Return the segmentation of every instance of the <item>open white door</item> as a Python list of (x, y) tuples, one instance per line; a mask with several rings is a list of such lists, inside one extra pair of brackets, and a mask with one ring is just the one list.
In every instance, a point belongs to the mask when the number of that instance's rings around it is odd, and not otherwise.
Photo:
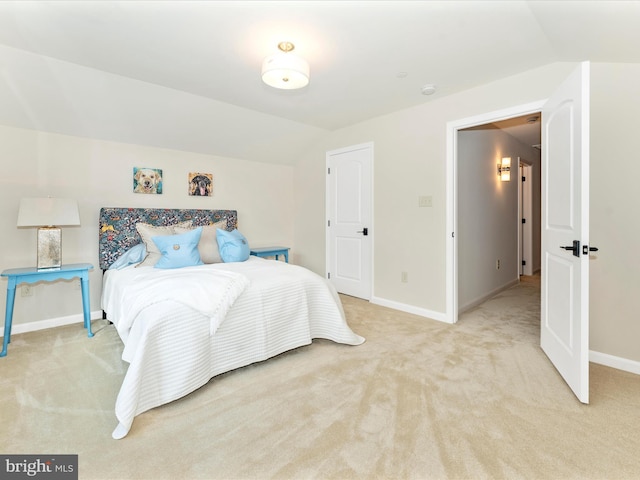
[(542, 112), (542, 252), (541, 301), (541, 347), (578, 398), (583, 403), (589, 403), (589, 195), (589, 62), (583, 62), (546, 102)]
[(327, 273), (338, 292), (369, 300), (371, 295), (372, 271), (372, 182), (373, 144), (365, 144), (329, 152), (327, 156)]

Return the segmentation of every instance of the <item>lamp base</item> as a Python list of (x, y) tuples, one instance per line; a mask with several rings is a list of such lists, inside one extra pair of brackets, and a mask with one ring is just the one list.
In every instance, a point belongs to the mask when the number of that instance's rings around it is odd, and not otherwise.
[(37, 269), (46, 269), (61, 268), (61, 256), (62, 252), (61, 239), (61, 229), (57, 227), (42, 227), (38, 229), (37, 238)]

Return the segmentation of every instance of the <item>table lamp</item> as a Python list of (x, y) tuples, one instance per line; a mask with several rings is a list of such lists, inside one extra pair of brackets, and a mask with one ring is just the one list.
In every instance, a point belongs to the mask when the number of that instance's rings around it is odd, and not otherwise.
[(45, 197), (47, 198), (21, 198), (17, 223), (17, 227), (38, 227), (37, 238), (37, 269), (45, 269), (60, 268), (62, 255), (61, 234), (60, 226), (80, 225), (79, 213), (77, 201), (69, 199)]

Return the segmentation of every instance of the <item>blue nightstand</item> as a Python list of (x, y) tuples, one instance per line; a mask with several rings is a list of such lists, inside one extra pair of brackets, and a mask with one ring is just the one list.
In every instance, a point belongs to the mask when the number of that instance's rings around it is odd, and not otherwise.
[(288, 264), (288, 257), (289, 247), (274, 246), (274, 247), (251, 248), (250, 254), (260, 257), (267, 257), (274, 256), (277, 261), (279, 259), (279, 255), (283, 255)]
[(23, 283), (29, 284), (44, 281), (48, 282), (63, 279), (67, 279), (80, 278), (81, 282), (82, 298), (84, 322), (84, 326), (87, 330), (89, 338), (93, 336), (91, 329), (90, 316), (89, 279), (88, 272), (93, 269), (93, 265), (86, 263), (76, 264), (63, 265), (59, 268), (45, 269), (38, 269), (34, 267), (9, 269), (2, 272), (1, 276), (8, 277), (7, 295), (4, 332), (3, 347), (0, 357), (6, 356), (11, 334), (13, 310), (15, 297), (16, 286)]

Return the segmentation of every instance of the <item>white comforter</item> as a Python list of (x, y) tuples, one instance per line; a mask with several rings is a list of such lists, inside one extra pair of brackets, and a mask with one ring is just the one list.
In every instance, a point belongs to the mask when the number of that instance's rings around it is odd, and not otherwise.
[(122, 358), (130, 363), (132, 357), (130, 351), (135, 348), (137, 342), (128, 342), (129, 334), (136, 319), (148, 308), (156, 303), (171, 302), (179, 303), (186, 308), (194, 310), (210, 319), (210, 334), (214, 334), (230, 308), (242, 292), (249, 284), (249, 279), (242, 274), (217, 268), (213, 269), (200, 266), (175, 269), (158, 269), (147, 267), (126, 269), (114, 275), (110, 273), (109, 278), (114, 281), (105, 282), (103, 309), (114, 317), (118, 321), (113, 321), (121, 338), (127, 347)]
[[(252, 256), (245, 262), (207, 265), (170, 271), (147, 267), (108, 271), (104, 275), (102, 306), (124, 342), (123, 359), (130, 363), (116, 402), (116, 416), (119, 422), (113, 433), (114, 439), (127, 436), (136, 415), (150, 409), (177, 399), (199, 388), (215, 375), (275, 356), (285, 351), (309, 344), (313, 338), (323, 338), (350, 345), (359, 345), (364, 339), (352, 331), (347, 324), (338, 295), (332, 285), (323, 278), (302, 267)], [(170, 281), (172, 271), (178, 283)], [(220, 295), (224, 289), (229, 295)]]

